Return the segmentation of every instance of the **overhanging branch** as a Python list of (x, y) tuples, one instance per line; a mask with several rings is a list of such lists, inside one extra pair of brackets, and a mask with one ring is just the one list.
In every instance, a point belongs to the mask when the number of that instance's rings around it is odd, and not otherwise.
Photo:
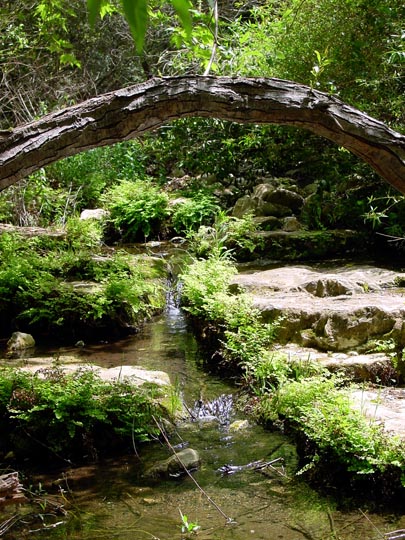
[(260, 124), (269, 123), (300, 127), (327, 138), (348, 149), (373, 167), (380, 176), (401, 192), (405, 194), (405, 136), (392, 130), (381, 122), (344, 103), (337, 98), (296, 83), (279, 79), (211, 77), (181, 77), (155, 78), (143, 83), (93, 98), (77, 105), (48, 115), (34, 122), (18, 127), (9, 133), (2, 132), (0, 136), (0, 191), (44, 166), (61, 159), (92, 148), (108, 145), (133, 138), (175, 119), (189, 116), (213, 117), (235, 122)]

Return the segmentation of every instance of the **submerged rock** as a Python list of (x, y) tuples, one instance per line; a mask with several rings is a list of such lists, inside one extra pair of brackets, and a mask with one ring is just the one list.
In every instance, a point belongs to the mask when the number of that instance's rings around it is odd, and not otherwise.
[(186, 448), (165, 460), (159, 461), (147, 469), (144, 474), (145, 477), (176, 477), (186, 473), (185, 468), (189, 471), (197, 469), (200, 465), (200, 458), (198, 452), (191, 448)]

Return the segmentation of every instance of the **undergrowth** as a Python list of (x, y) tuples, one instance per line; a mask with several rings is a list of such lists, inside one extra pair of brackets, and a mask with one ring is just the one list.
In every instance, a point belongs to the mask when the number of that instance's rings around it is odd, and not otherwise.
[(25, 238), (15, 234), (3, 233), (0, 237), (0, 317), (3, 333), (18, 330), (44, 335), (51, 333), (56, 337), (71, 339), (81, 339), (93, 336), (100, 332), (124, 333), (136, 328), (144, 319), (163, 307), (164, 303), (163, 285), (159, 280), (151, 279), (151, 272), (144, 263), (134, 263), (132, 257), (118, 251), (107, 254), (94, 248), (94, 230), (90, 237), (78, 235), (76, 224), (73, 236), (68, 233), (65, 239), (35, 238)]
[(93, 369), (83, 368), (71, 373), (67, 373), (56, 365), (51, 368), (41, 369), (34, 373), (8, 368), (2, 370), (0, 374), (0, 416), (3, 428), (0, 450), (4, 456), (10, 451), (16, 459), (44, 460), (45, 456), (51, 460), (94, 459), (99, 453), (107, 453), (115, 448), (129, 449), (134, 441), (145, 441), (158, 432), (153, 417), (160, 418), (163, 410), (157, 402), (163, 391), (154, 385), (136, 387), (129, 378), (116, 381), (104, 381)]

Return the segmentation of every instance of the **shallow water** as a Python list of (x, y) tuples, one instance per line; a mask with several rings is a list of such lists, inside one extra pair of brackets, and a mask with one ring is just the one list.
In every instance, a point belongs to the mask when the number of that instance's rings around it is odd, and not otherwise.
[[(231, 432), (228, 425), (206, 424), (180, 426), (170, 443), (184, 442), (199, 452), (203, 466), (193, 474), (200, 488), (188, 477), (166, 480), (154, 480), (143, 478), (143, 471), (158, 459), (164, 459), (172, 454), (166, 446), (158, 442), (138, 447), (139, 459), (135, 454), (89, 466), (66, 469), (55, 474), (37, 475), (35, 482), (41, 483), (49, 494), (63, 492), (68, 515), (64, 517), (43, 516), (44, 525), (60, 524), (44, 530), (43, 525), (31, 527), (31, 532), (15, 534), (12, 529), (4, 538), (28, 538), (86, 540), (118, 539), (123, 540), (153, 539), (164, 540), (180, 539), (193, 536), (182, 533), (180, 512), (200, 527), (197, 536), (200, 540), (239, 540), (254, 539), (317, 540), (338, 539), (342, 540), (383, 539), (386, 532), (405, 527), (405, 518), (382, 515), (365, 515), (359, 510), (341, 512), (333, 501), (324, 499), (294, 476), (297, 462), (294, 446), (282, 434), (269, 432), (253, 424), (238, 432)], [(194, 339), (188, 330), (184, 316), (173, 302), (169, 302), (167, 312), (145, 327), (139, 335), (114, 343), (82, 348), (80, 355), (84, 361), (103, 366), (136, 365), (167, 371), (173, 383), (179, 387), (187, 404), (191, 406), (196, 399), (210, 400), (223, 394), (235, 394), (237, 388), (202, 369)], [(225, 465), (244, 465), (257, 460), (268, 461), (283, 457), (283, 469), (280, 461), (264, 471), (246, 469), (231, 475), (223, 475), (217, 470)], [(54, 351), (38, 351), (39, 355), (44, 353), (69, 354), (69, 349)], [(231, 421), (244, 416), (235, 411)]]

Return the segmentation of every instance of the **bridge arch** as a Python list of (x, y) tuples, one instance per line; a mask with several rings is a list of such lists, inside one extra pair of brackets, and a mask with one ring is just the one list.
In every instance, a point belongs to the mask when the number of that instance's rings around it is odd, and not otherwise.
[(143, 83), (98, 96), (76, 105), (47, 115), (36, 121), (17, 127), (13, 130), (0, 133), (0, 190), (4, 189), (31, 173), (48, 164), (89, 149), (112, 144), (137, 137), (143, 133), (157, 128), (169, 121), (188, 116), (213, 117), (235, 122), (261, 124), (268, 123), (300, 127), (331, 140), (355, 154), (370, 165), (384, 179), (399, 191), (405, 194), (405, 136), (391, 129), (383, 123), (346, 104), (337, 98), (291, 81), (271, 78), (209, 77), (185, 77), (154, 78)]

